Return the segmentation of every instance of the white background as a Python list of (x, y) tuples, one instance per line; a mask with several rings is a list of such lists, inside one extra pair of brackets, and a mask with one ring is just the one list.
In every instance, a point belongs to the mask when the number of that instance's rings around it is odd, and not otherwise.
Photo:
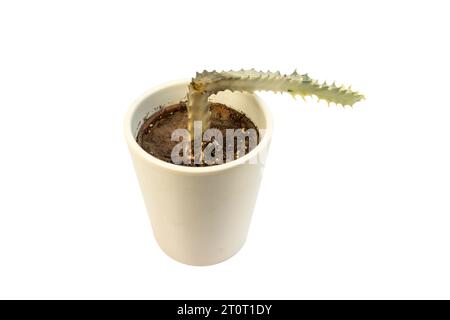
[[(450, 141), (448, 9), (445, 1), (220, 1), (126, 1), (1, 1), (0, 8), (0, 298), (382, 298), (450, 298)], [(307, 72), (314, 78), (349, 84), (366, 95), (367, 101), (345, 109), (283, 95), (260, 94), (272, 108), (276, 123), (273, 141), (247, 243), (235, 257), (219, 265), (208, 267), (189, 267), (165, 257), (154, 240), (122, 132), (123, 117), (129, 104), (150, 87), (174, 79), (190, 77), (200, 70), (241, 68)]]

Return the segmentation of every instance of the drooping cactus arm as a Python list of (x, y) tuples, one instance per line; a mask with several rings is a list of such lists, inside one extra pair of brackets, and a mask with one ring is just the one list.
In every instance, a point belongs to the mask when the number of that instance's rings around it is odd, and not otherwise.
[(198, 73), (189, 85), (188, 101), (189, 121), (189, 129), (192, 133), (194, 121), (202, 121), (203, 130), (209, 128), (210, 120), (210, 116), (208, 98), (211, 95), (224, 90), (252, 92), (262, 90), (277, 92), (287, 92), (294, 96), (315, 96), (329, 103), (333, 103), (350, 106), (364, 98), (364, 96), (345, 87), (339, 87), (334, 84), (328, 85), (325, 83), (321, 84), (317, 81), (310, 78), (307, 74), (301, 75), (295, 71), (289, 75), (283, 75), (279, 72), (262, 72), (253, 70), (247, 70), (220, 72), (215, 71)]

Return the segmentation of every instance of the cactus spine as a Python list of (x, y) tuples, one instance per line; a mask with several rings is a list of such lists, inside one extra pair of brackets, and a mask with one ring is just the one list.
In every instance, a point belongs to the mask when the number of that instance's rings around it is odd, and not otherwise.
[(262, 91), (285, 92), (290, 93), (293, 97), (298, 96), (315, 96), (321, 100), (343, 106), (347, 105), (351, 106), (360, 100), (365, 99), (363, 95), (348, 88), (334, 84), (328, 85), (326, 82), (322, 83), (312, 79), (306, 74), (299, 74), (295, 71), (289, 75), (283, 75), (279, 72), (263, 72), (252, 69), (247, 70), (219, 72), (215, 71), (210, 72), (206, 71), (196, 74), (189, 85), (188, 100), (188, 105), (189, 120), (188, 127), (192, 135), (194, 125), (194, 121), (201, 121), (203, 130), (209, 129), (210, 123), (210, 115), (208, 97), (213, 94), (226, 90), (246, 92)]

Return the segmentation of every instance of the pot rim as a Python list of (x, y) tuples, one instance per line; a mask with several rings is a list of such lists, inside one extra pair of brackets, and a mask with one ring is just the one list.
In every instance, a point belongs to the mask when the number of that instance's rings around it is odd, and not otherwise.
[(137, 142), (134, 137), (131, 125), (134, 113), (140, 104), (149, 96), (163, 89), (174, 86), (184, 84), (188, 85), (190, 79), (180, 79), (163, 83), (153, 87), (147, 91), (132, 103), (125, 116), (124, 125), (124, 130), (125, 138), (130, 149), (132, 150), (143, 159), (160, 168), (176, 173), (191, 175), (202, 175), (219, 173), (233, 168), (240, 165), (244, 164), (253, 157), (259, 155), (269, 143), (271, 139), (273, 128), (273, 119), (271, 111), (260, 97), (253, 93), (253, 95), (260, 108), (266, 120), (266, 127), (264, 130), (264, 134), (262, 139), (255, 148), (244, 156), (227, 163), (212, 166), (198, 167), (192, 167), (177, 165), (158, 159), (145, 151)]

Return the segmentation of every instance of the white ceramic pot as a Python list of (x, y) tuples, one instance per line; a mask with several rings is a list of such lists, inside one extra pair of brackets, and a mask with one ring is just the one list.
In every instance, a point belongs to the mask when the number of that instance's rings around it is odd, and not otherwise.
[(187, 167), (176, 165), (162, 161), (145, 152), (136, 142), (136, 137), (143, 120), (163, 106), (178, 102), (186, 97), (188, 81), (184, 80), (167, 83), (152, 89), (131, 105), (125, 119), (124, 128), (127, 141), (156, 240), (164, 252), (177, 261), (192, 265), (211, 265), (226, 260), (238, 252), (245, 242), (260, 183), (263, 173), (263, 166), (269, 146), (272, 133), (272, 116), (265, 104), (254, 94), (223, 92), (211, 97), (211, 101), (220, 102), (243, 112), (253, 121), (262, 132), (260, 141), (256, 148), (241, 158), (228, 163), (209, 167)]

